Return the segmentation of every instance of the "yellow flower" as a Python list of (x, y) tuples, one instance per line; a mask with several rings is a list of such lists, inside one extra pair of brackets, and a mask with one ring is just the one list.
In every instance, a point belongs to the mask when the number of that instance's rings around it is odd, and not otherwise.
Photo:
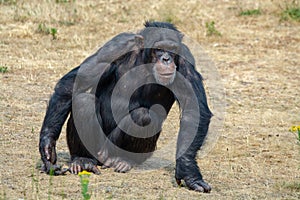
[(87, 176), (91, 175), (91, 173), (86, 171), (87, 170), (83, 170), (83, 171), (78, 173), (79, 176), (85, 175), (89, 175)]
[(300, 131), (300, 126), (293, 126), (289, 129), (291, 132), (295, 132)]

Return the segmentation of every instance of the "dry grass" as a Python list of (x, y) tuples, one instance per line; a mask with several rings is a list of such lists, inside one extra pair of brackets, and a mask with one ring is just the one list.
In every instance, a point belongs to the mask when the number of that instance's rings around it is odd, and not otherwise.
[[(222, 132), (217, 144), (209, 155), (199, 161), (204, 177), (213, 187), (212, 194), (202, 194), (176, 187), (174, 176), (174, 165), (166, 168), (145, 172), (134, 170), (127, 174), (118, 174), (110, 170), (103, 170), (100, 176), (92, 175), (90, 188), (93, 199), (216, 199), (300, 199), (300, 184), (300, 147), (294, 135), (288, 131), (289, 127), (300, 123), (300, 89), (299, 85), (300, 69), (300, 24), (296, 21), (281, 21), (280, 16), (285, 3), (279, 0), (263, 1), (238, 0), (234, 1), (145, 1), (72, 1), (65, 3), (57, 3), (53, 0), (25, 1), (1, 0), (0, 5), (0, 51), (1, 55), (0, 66), (7, 66), (9, 71), (0, 74), (0, 125), (1, 129), (0, 142), (0, 199), (46, 199), (49, 195), (49, 176), (40, 173), (36, 166), (39, 161), (38, 144), (39, 132), (49, 97), (57, 80), (72, 68), (79, 64), (101, 44), (114, 35), (124, 31), (141, 29), (144, 21), (148, 19), (165, 20), (174, 22), (182, 32), (194, 40), (198, 41), (215, 62), (226, 88), (226, 118)], [(53, 177), (50, 193), (50, 199), (77, 199), (81, 198), (79, 177), (72, 175)], [(68, 157), (64, 131), (57, 144), (60, 163), (66, 163)], [(177, 111), (176, 108), (165, 127), (165, 132), (178, 128)], [(215, 27), (223, 35), (207, 37), (205, 23), (215, 21)], [(48, 27), (58, 29), (57, 39), (53, 40), (51, 35), (39, 32), (38, 28), (41, 23)], [(240, 11), (260, 9), (262, 15), (252, 16), (239, 16)]]

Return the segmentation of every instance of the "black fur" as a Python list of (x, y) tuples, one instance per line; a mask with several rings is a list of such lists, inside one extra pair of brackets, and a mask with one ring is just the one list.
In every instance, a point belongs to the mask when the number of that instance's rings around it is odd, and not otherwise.
[(152, 21), (146, 21), (144, 24), (144, 25), (146, 28), (149, 27), (164, 28), (170, 29), (176, 31), (178, 31), (177, 27), (174, 24), (162, 22)]
[[(67, 116), (71, 113), (67, 126), (67, 139), (73, 163), (82, 168), (71, 168), (72, 172), (83, 169), (86, 161), (89, 165), (88, 169), (96, 173), (98, 169), (92, 166), (96, 164), (111, 167), (115, 167), (121, 172), (128, 171), (131, 167), (131, 162), (140, 163), (147, 159), (155, 149), (160, 130), (155, 134), (146, 138), (137, 138), (122, 131), (117, 125), (119, 123), (125, 124), (131, 119), (137, 124), (141, 126), (145, 126), (150, 123), (151, 119), (155, 119), (157, 126), (162, 126), (162, 123), (166, 116), (161, 116), (159, 112), (155, 113), (150, 116), (149, 110), (153, 105), (158, 104), (163, 106), (167, 114), (177, 98), (170, 89), (158, 84), (148, 84), (141, 87), (132, 94), (129, 106), (130, 114), (117, 122), (112, 115), (111, 102), (111, 98), (112, 92), (116, 84), (125, 72), (133, 68), (142, 64), (151, 62), (151, 49), (144, 49), (142, 47), (140, 51), (133, 50), (111, 63), (108, 68), (99, 68), (101, 78), (96, 87), (91, 89), (95, 92), (95, 97), (87, 97), (90, 101), (83, 101), (81, 107), (83, 115), (87, 116), (93, 114), (84, 107), (91, 103), (96, 106), (97, 116), (104, 133), (110, 141), (119, 147), (127, 151), (138, 153), (146, 153), (145, 157), (141, 157), (137, 160), (129, 157), (119, 161), (118, 152), (111, 149), (99, 150), (99, 157), (104, 160), (100, 162), (83, 146), (74, 124), (72, 106), (72, 96), (74, 81), (82, 66), (91, 63), (96, 54), (82, 64), (65, 75), (57, 84), (55, 91), (50, 100), (42, 128), (40, 134), (40, 141), (39, 148), (44, 166), (43, 170), (49, 173), (49, 166), (56, 163), (55, 145)], [(162, 22), (148, 21), (144, 24), (146, 28), (140, 32), (146, 43), (151, 36), (143, 35), (148, 27), (165, 28), (175, 31), (179, 34), (170, 39), (176, 40), (181, 47), (181, 55), (176, 55), (175, 61), (178, 73), (182, 74), (190, 83), (197, 98), (197, 102), (200, 110), (199, 119), (195, 119), (191, 115), (185, 114), (184, 106), (181, 108), (183, 113), (181, 119), (181, 125), (177, 150), (180, 151), (185, 144), (185, 138), (188, 138), (190, 124), (199, 121), (197, 133), (192, 143), (183, 155), (176, 160), (176, 172), (175, 176), (178, 184), (182, 178), (189, 188), (194, 190), (207, 192), (211, 189), (203, 180), (195, 159), (197, 152), (203, 143), (207, 133), (210, 120), (212, 115), (207, 104), (205, 91), (202, 82), (201, 76), (195, 69), (193, 56), (185, 45), (181, 43), (182, 35), (173, 24)], [(116, 51), (120, 48), (113, 38), (110, 43), (110, 48)], [(124, 103), (120, 100), (117, 104), (122, 107)], [(102, 49), (106, 53), (110, 53), (105, 48)], [(135, 82), (134, 77), (130, 81), (134, 84)], [(166, 33), (165, 38), (170, 37)], [(129, 132), (132, 127), (128, 127)], [(139, 75), (143, 77), (144, 73)], [(83, 161), (83, 164), (77, 164)]]

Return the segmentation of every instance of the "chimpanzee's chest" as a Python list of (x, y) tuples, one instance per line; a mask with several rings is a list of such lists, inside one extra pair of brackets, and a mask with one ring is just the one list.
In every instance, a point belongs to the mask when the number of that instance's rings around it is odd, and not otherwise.
[(114, 85), (110, 85), (100, 92), (99, 97), (99, 104), (100, 113), (103, 123), (103, 127), (104, 131), (108, 133), (113, 130), (116, 126), (116, 121), (115, 116), (121, 116), (120, 118), (124, 117), (130, 113), (131, 111), (141, 107), (150, 109), (154, 104), (160, 104), (165, 110), (167, 114), (175, 101), (173, 93), (167, 88), (163, 86), (156, 84), (146, 84), (134, 90), (128, 90), (127, 87), (121, 87)]
[(156, 84), (148, 84), (141, 87), (134, 91), (130, 99), (130, 110), (132, 110), (138, 107), (142, 107), (149, 108), (155, 104), (159, 104), (163, 106), (166, 110), (168, 112), (174, 102), (174, 96), (172, 92), (167, 88), (163, 86)]

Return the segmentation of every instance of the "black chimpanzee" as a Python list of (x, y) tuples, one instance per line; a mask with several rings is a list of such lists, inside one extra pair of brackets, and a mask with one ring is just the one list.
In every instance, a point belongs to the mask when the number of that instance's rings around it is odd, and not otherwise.
[(196, 71), (194, 58), (186, 45), (182, 43), (183, 36), (173, 24), (162, 22), (145, 22), (145, 28), (137, 34), (131, 33), (121, 33), (108, 42), (93, 55), (88, 58), (79, 66), (62, 77), (55, 87), (55, 91), (50, 100), (40, 135), (39, 149), (43, 163), (43, 171), (49, 173), (52, 168), (56, 174), (64, 173), (56, 164), (57, 157), (55, 147), (63, 125), (70, 113), (67, 125), (67, 141), (71, 156), (70, 172), (75, 174), (83, 170), (87, 170), (99, 174), (98, 164), (104, 168), (113, 167), (118, 172), (125, 172), (131, 169), (133, 165), (141, 163), (151, 156), (156, 147), (156, 143), (161, 132), (162, 124), (175, 101), (179, 104), (181, 110), (180, 127), (177, 143), (175, 178), (178, 184), (184, 180), (188, 188), (198, 191), (210, 192), (211, 188), (203, 179), (195, 159), (197, 152), (205, 140), (212, 114), (208, 107), (201, 75)]

